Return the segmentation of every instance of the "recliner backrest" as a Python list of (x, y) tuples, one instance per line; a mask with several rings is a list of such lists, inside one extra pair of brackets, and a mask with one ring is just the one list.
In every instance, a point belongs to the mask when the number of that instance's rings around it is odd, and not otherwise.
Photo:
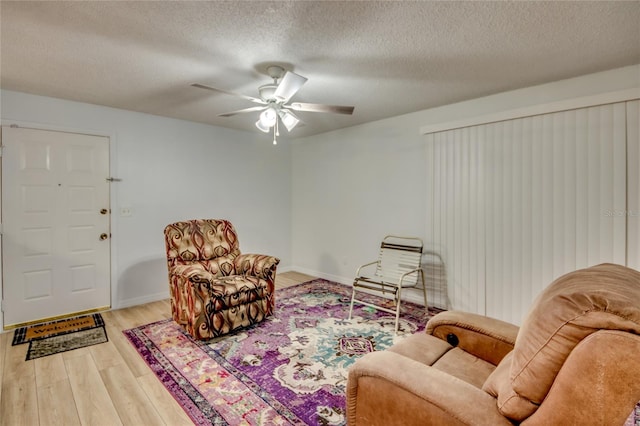
[(229, 275), (233, 273), (234, 265), (233, 259), (240, 255), (239, 244), (236, 232), (232, 224), (228, 220), (214, 219), (197, 219), (178, 222), (166, 226), (164, 231), (167, 259), (170, 267), (175, 265), (197, 263), (202, 264), (206, 269), (215, 274)]
[(497, 396), (499, 411), (512, 420), (521, 421), (534, 413), (547, 395), (558, 373), (574, 348), (586, 337), (600, 330), (619, 330), (640, 336), (640, 272), (619, 265), (604, 264), (569, 273), (557, 279), (539, 295), (518, 334), (514, 349), (500, 364), (488, 379), (483, 389)]

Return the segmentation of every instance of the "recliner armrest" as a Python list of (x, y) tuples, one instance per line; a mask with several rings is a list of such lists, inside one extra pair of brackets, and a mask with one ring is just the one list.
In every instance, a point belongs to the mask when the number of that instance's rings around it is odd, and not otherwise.
[(280, 261), (278, 258), (272, 256), (257, 254), (241, 254), (234, 259), (234, 263), (236, 271), (236, 274), (254, 276), (270, 281), (274, 281), (275, 279), (276, 268)]
[(472, 313), (457, 311), (446, 311), (436, 315), (428, 321), (425, 332), (446, 341), (455, 346), (484, 360), (497, 366), (504, 356), (513, 350), (519, 327), (509, 323), (496, 319)]
[(196, 281), (204, 281), (209, 278), (213, 279), (215, 276), (205, 269), (205, 267), (199, 263), (195, 262), (193, 263), (170, 266), (168, 271), (170, 276), (180, 276), (188, 280), (194, 277), (203, 277)]

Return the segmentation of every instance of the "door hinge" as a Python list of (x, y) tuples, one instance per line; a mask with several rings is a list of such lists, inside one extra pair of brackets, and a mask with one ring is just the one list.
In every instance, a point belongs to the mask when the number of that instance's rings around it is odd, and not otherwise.
[(0, 157), (2, 157), (3, 151), (4, 146), (2, 145), (0, 145)]
[(110, 178), (106, 178), (106, 181), (109, 182), (119, 182), (123, 180), (120, 178), (108, 177)]
[(5, 311), (4, 306), (5, 308), (5, 301), (3, 298), (0, 302), (0, 311), (3, 312)]
[(3, 226), (1, 222), (0, 225), (0, 237), (3, 233)]

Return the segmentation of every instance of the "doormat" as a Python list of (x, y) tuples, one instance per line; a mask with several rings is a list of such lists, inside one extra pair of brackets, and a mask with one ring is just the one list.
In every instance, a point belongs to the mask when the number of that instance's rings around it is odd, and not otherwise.
[(32, 325), (16, 329), (12, 345), (30, 343), (25, 360), (30, 360), (71, 350), (107, 342), (108, 339), (103, 318), (99, 313), (70, 318)]
[(19, 328), (15, 330), (12, 346), (30, 342), (32, 340), (47, 338), (93, 328), (104, 327), (104, 322), (102, 316), (98, 313), (95, 314), (63, 319), (49, 322), (31, 325)]
[(41, 339), (30, 341), (26, 357), (26, 361), (85, 347), (108, 342), (108, 338), (104, 327), (97, 327)]

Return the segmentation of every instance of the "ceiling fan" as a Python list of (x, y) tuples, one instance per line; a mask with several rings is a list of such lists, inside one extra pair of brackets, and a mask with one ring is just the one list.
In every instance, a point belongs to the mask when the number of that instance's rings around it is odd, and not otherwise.
[(287, 104), (291, 99), (306, 82), (307, 78), (290, 71), (285, 71), (282, 67), (274, 65), (267, 68), (268, 75), (273, 79), (273, 83), (263, 85), (258, 88), (259, 98), (244, 95), (196, 83), (192, 84), (193, 87), (214, 91), (243, 98), (259, 105), (221, 114), (218, 116), (229, 117), (237, 114), (262, 111), (256, 124), (257, 128), (266, 133), (273, 131), (273, 144), (277, 143), (276, 139), (279, 134), (279, 125), (280, 121), (289, 132), (301, 121), (292, 111), (336, 113), (351, 115), (354, 110), (354, 106), (344, 106), (294, 102)]

